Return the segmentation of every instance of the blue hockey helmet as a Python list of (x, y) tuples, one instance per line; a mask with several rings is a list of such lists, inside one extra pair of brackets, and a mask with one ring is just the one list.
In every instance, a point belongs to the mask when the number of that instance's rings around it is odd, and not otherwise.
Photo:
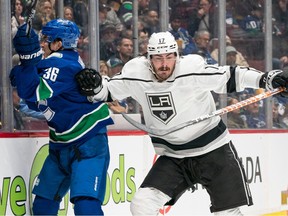
[(80, 35), (80, 32), (78, 26), (73, 22), (68, 20), (60, 19), (56, 19), (49, 21), (42, 29), (42, 34), (46, 36), (47, 36), (47, 42), (51, 43), (57, 39), (61, 39), (63, 48), (66, 49), (76, 48), (77, 46), (78, 39)]

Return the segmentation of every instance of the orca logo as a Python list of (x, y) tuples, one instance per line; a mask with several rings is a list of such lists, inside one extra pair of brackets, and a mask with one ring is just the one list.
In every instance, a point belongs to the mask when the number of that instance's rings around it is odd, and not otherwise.
[(171, 92), (166, 92), (168, 93), (146, 93), (146, 95), (150, 109), (151, 112), (153, 116), (165, 124), (167, 124), (176, 114), (176, 112)]

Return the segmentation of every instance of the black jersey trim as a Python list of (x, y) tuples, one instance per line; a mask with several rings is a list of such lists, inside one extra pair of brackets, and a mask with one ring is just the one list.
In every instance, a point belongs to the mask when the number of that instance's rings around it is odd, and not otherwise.
[[(176, 79), (169, 81), (166, 82), (171, 83), (172, 83), (177, 79), (190, 76), (209, 76), (218, 75), (222, 75), (227, 72), (226, 71), (222, 72), (208, 73), (191, 73), (180, 75), (174, 78)], [(145, 83), (150, 82), (156, 82), (152, 80), (139, 79), (137, 78), (122, 77), (120, 78), (114, 77), (112, 78), (111, 79), (107, 81), (109, 82), (119, 80), (125, 80), (134, 81), (147, 82)]]
[(222, 120), (220, 120), (219, 124), (215, 127), (209, 131), (197, 138), (187, 143), (179, 145), (175, 145), (170, 143), (163, 139), (157, 137), (153, 137), (151, 136), (152, 143), (155, 144), (162, 144), (166, 146), (175, 151), (191, 149), (202, 147), (203, 147), (210, 143), (216, 139), (223, 134), (226, 130), (226, 126)]
[(119, 80), (128, 80), (133, 81), (148, 82), (155, 82), (152, 80), (147, 80), (134, 78), (130, 78), (124, 77), (125, 78), (121, 77), (123, 78), (111, 78), (108, 82)]
[(236, 67), (230, 66), (230, 73), (231, 75), (226, 85), (227, 87), (227, 93), (231, 93), (236, 92), (236, 74), (235, 76)]

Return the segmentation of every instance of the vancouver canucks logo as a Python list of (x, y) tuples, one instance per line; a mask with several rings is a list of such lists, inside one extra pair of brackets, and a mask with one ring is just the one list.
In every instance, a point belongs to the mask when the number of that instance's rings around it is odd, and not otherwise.
[(176, 112), (172, 96), (171, 92), (166, 92), (168, 93), (146, 93), (146, 95), (151, 112), (153, 116), (165, 124), (167, 124), (176, 114)]

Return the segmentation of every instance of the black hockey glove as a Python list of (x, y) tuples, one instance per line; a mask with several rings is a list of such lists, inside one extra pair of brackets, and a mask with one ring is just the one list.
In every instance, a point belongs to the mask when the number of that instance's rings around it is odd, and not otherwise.
[(23, 24), (25, 25), (20, 26), (14, 38), (13, 39), (13, 44), (17, 53), (19, 54), (21, 65), (33, 65), (38, 63), (42, 58), (42, 51), (40, 46), (39, 37), (37, 33), (36, 33), (34, 29), (31, 29), (31, 32), (29, 37), (27, 37), (26, 28), (27, 28), (27, 24)]
[(75, 75), (75, 78), (80, 89), (80, 93), (83, 95), (88, 96), (92, 96), (97, 94), (101, 91), (102, 87), (102, 78), (99, 72), (91, 68), (85, 68)]
[(262, 75), (261, 79), (260, 80), (259, 87), (267, 90), (271, 90), (280, 87), (284, 87), (285, 89), (284, 91), (279, 94), (283, 97), (288, 97), (288, 72), (284, 72), (281, 70), (272, 70)]

